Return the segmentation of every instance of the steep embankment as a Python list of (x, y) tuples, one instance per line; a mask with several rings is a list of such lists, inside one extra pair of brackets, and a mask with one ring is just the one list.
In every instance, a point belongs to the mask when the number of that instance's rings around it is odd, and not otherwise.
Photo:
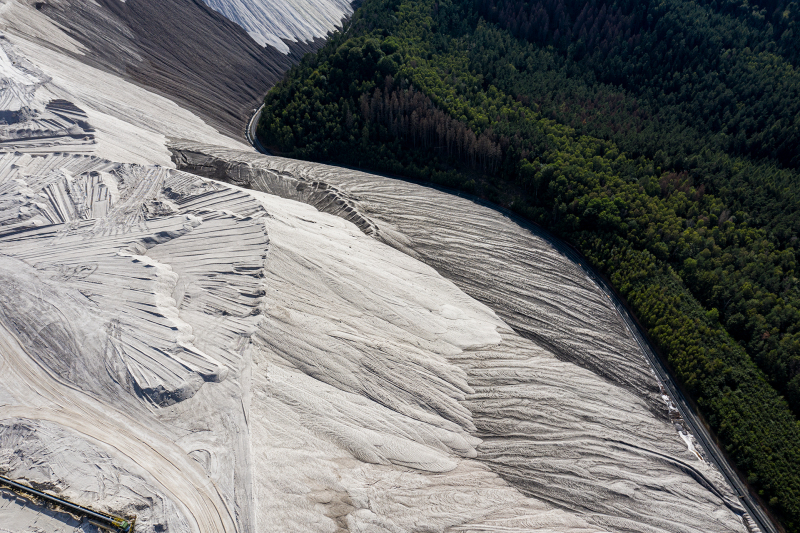
[[(665, 403), (658, 409), (655, 380), (644, 373), (640, 385), (651, 393), (637, 395), (519, 336), (493, 313), (424, 264), (367, 236), (348, 221), (278, 197), (245, 191), (168, 169), (115, 164), (95, 158), (62, 154), (42, 157), (8, 154), (0, 162), (0, 186), (3, 192), (3, 302), (16, 302), (2, 307), (4, 373), (1, 378), (5, 447), (25, 453), (4, 455), (4, 473), (40, 484), (83, 503), (138, 516), (141, 531), (250, 531), (267, 522), (275, 531), (330, 530), (408, 531), (414, 528), (527, 531), (534, 528), (555, 531), (743, 531), (736, 499), (714, 470), (694, 455), (670, 421)], [(534, 238), (537, 254), (549, 256), (553, 266), (542, 273), (542, 302), (577, 284), (583, 307), (603, 323), (615, 323), (614, 311), (578, 271)], [(642, 359), (622, 333), (619, 341), (580, 317), (575, 325), (600, 342), (617, 342), (630, 360)], [(72, 470), (50, 469), (47, 464), (81, 464), (105, 456), (114, 477), (98, 472), (75, 478)], [(543, 306), (542, 323), (562, 321), (564, 306)], [(27, 526), (25, 508), (5, 506), (12, 523)], [(390, 236), (391, 226), (379, 221), (377, 231)], [(30, 436), (31, 446), (19, 444), (20, 431)], [(282, 167), (284, 175), (303, 169)], [(441, 209), (445, 196), (433, 198)], [(414, 188), (421, 200), (427, 190)]]
[[(4, 13), (6, 31), (55, 49), (91, 66), (95, 66), (163, 94), (195, 113), (215, 127), (232, 136), (240, 136), (244, 121), (260, 97), (276, 82), (293, 62), (292, 58), (271, 47), (265, 48), (257, 43), (239, 26), (200, 3), (183, 0), (170, 1), (144, 0), (87, 2), (67, 0), (55, 0), (35, 3), (10, 0)], [(56, 32), (28, 32), (22, 21), (45, 28), (49, 25), (57, 25)], [(72, 46), (65, 46), (65, 37), (72, 41)]]
[[(800, 204), (792, 198), (800, 180), (793, 169), (777, 170), (764, 151), (791, 165), (784, 143), (795, 136), (800, 81), (787, 57), (776, 56), (777, 41), (744, 30), (757, 26), (744, 11), (683, 1), (630, 3), (557, 1), (531, 8), (512, 2), (460, 2), (421, 0), (367, 0), (344, 31), (337, 33), (318, 54), (310, 55), (268, 94), (257, 131), (262, 142), (288, 156), (358, 166), (459, 188), (508, 207), (571, 243), (614, 284), (631, 306), (748, 482), (790, 532), (800, 529), (800, 405), (800, 295), (796, 217)], [(649, 160), (633, 144), (664, 145), (674, 158), (658, 150)], [(631, 14), (629, 30), (618, 31), (622, 12)], [(547, 31), (548, 12), (559, 21), (559, 31)], [(632, 92), (596, 82), (614, 78)], [(636, 95), (656, 106), (636, 110)], [(797, 14), (788, 8), (781, 17), (790, 22)], [(483, 16), (499, 17), (499, 24), (488, 23)]]
[[(187, 1), (111, 0), (98, 2), (3, 0), (0, 4), (0, 29), (4, 30), (2, 63), (8, 67), (5, 77), (3, 124), (0, 145), (4, 150), (45, 150), (58, 146), (126, 162), (171, 164), (165, 146), (166, 137), (181, 137), (230, 146), (239, 145), (246, 121), (265, 93), (302, 54), (320, 45), (322, 37), (342, 20), (336, 13), (347, 16), (349, 7), (335, 3), (318, 5), (332, 19), (323, 21), (298, 8), (294, 13), (283, 10), (281, 43), (287, 54), (255, 42), (242, 27), (200, 2)], [(236, 9), (264, 7), (257, 3), (225, 4)]]
[[(243, 143), (219, 132), (193, 113), (165, 97), (127, 81), (112, 73), (91, 66), (54, 49), (42, 46), (22, 37), (7, 34), (0, 38), (0, 61), (4, 75), (3, 101), (9, 117), (4, 125), (0, 125), (0, 149), (4, 151), (19, 151), (34, 154), (47, 154), (56, 151), (92, 154), (118, 161), (144, 164), (153, 163), (171, 166), (166, 144), (169, 137), (189, 134), (192, 138), (221, 145), (244, 147)], [(70, 42), (62, 32), (64, 43)], [(60, 37), (54, 31), (51, 36)]]
[(252, 2), (210, 1), (206, 4), (188, 0), (159, 1), (155, 0), (102, 0), (95, 2), (56, 0), (37, 2), (30, 0), (3, 0), (0, 27), (9, 33), (42, 45), (166, 96), (226, 134), (240, 139), (245, 121), (263, 96), (303, 54), (320, 46), (324, 37), (353, 12), (350, 3), (344, 0), (309, 3), (289, 2), (280, 5)]

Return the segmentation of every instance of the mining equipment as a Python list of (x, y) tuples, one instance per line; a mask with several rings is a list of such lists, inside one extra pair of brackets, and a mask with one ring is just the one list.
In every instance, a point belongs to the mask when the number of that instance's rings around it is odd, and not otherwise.
[(22, 497), (37, 504), (45, 504), (55, 509), (69, 514), (81, 520), (85, 519), (91, 524), (101, 529), (114, 533), (134, 533), (134, 529), (136, 518), (128, 519), (97, 511), (38, 490), (24, 484), (14, 481), (0, 475), (0, 488), (7, 488)]

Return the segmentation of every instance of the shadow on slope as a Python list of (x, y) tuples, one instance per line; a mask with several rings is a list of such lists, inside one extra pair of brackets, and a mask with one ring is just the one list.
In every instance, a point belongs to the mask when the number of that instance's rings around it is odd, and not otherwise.
[[(100, 0), (96, 3), (76, 0), (50, 0), (34, 3), (35, 8), (65, 29), (68, 35), (89, 51), (84, 55), (68, 50), (63, 51), (88, 64), (113, 72), (175, 100), (178, 104), (193, 111), (222, 132), (237, 138), (241, 137), (245, 122), (267, 90), (281, 78), (286, 70), (306, 53), (315, 50), (323, 44), (323, 38), (307, 43), (286, 42), (291, 51), (287, 56), (273, 48), (260, 46), (241, 27), (209, 8), (199, 0)], [(52, 48), (54, 43), (42, 42)]]

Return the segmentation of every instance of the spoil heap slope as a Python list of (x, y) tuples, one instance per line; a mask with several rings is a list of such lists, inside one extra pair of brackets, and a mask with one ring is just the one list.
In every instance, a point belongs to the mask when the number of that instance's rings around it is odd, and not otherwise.
[[(5, 2), (0, 17), (13, 34), (0, 41), (4, 129), (0, 135), (0, 472), (101, 511), (138, 516), (137, 529), (144, 532), (361, 531), (384, 533), (403, 531), (744, 532), (747, 518), (730, 490), (659, 394), (659, 385), (608, 302), (574, 264), (508, 220), (436, 191), (359, 173), (279, 159), (263, 159), (212, 128), (229, 120), (209, 114), (211, 126), (174, 102), (123, 79), (118, 67), (192, 85), (203, 62), (178, 50), (164, 58), (158, 46), (173, 47), (170, 24), (211, 20), (245, 34), (197, 2), (152, 3), (146, 0), (47, 3)], [(59, 520), (70, 533), (88, 527), (48, 512), (38, 526), (40, 508), (1, 501), (0, 523), (14, 533)], [(168, 137), (184, 129), (193, 141), (172, 144), (179, 165), (258, 189), (249, 191), (150, 163), (164, 161)], [(227, 42), (210, 30), (214, 48)], [(162, 19), (129, 26), (136, 17)], [(97, 44), (105, 37), (117, 48)]]
[(279, 2), (263, 0), (204, 0), (210, 7), (241, 26), (255, 41), (264, 46), (271, 46), (286, 54), (292, 51), (288, 44), (299, 42), (312, 43), (317, 39), (326, 35), (340, 26), (342, 20), (353, 13), (352, 3), (347, 0), (283, 0)]
[[(172, 147), (179, 167), (251, 188), (302, 201), (357, 224), (364, 233), (435, 266), (463, 290), (493, 307), (513, 328), (502, 331), (502, 343), (456, 359), (475, 393), (464, 398), (482, 443), (476, 448), (477, 459), (523, 492), (586, 516), (597, 527), (618, 530), (716, 530), (730, 526), (707, 522), (728, 514), (745, 515), (734, 494), (716, 469), (702, 459), (704, 451), (697, 447), (610, 300), (579, 267), (543, 240), (493, 210), (433, 189), (346, 169), (177, 142)], [(695, 513), (699, 495), (690, 488), (695, 482), (718, 498), (715, 512), (703, 518)], [(661, 495), (685, 476), (693, 481), (677, 490), (685, 496), (666, 503)], [(655, 472), (664, 467), (664, 485), (650, 477), (646, 483), (640, 472)], [(678, 517), (679, 526), (664, 517)]]
[[(369, 237), (343, 219), (274, 196), (252, 193), (169, 169), (117, 164), (91, 156), (6, 154), (0, 160), (2, 201), (2, 348), (4, 373), (0, 379), (3, 448), (23, 453), (3, 453), (3, 471), (83, 504), (128, 515), (139, 514), (142, 531), (250, 531), (267, 522), (277, 531), (325, 531), (338, 526), (352, 530), (405, 531), (411, 528), (528, 531), (532, 529), (578, 532), (636, 529), (646, 522), (656, 531), (741, 531), (736, 508), (726, 506), (731, 496), (715, 487), (714, 472), (695, 459), (664, 418), (656, 419), (643, 401), (519, 337), (493, 313), (424, 264)], [(50, 469), (48, 463), (79, 467), (102, 459), (107, 471), (76, 476), (69, 467)], [(25, 509), (5, 507), (17, 532), (29, 524)], [(524, 495), (504, 480), (514, 471), (533, 481)], [(536, 473), (513, 467), (508, 462), (530, 462), (530, 454), (540, 454)], [(558, 451), (566, 447), (586, 456), (582, 463)], [(522, 449), (512, 436), (522, 429), (526, 437)]]
[[(188, 133), (193, 139), (225, 146), (245, 148), (244, 144), (216, 130), (195, 114), (167, 98), (124, 79), (120, 76), (90, 65), (59, 50), (36, 43), (35, 33), (27, 32), (30, 27), (22, 26), (26, 33), (0, 35), (0, 102), (0, 150), (7, 152), (16, 151), (44, 155), (59, 151), (94, 155), (120, 162), (172, 166), (166, 144), (169, 137)], [(37, 17), (30, 23), (43, 24), (43, 16), (32, 7), (27, 10), (12, 4), (0, 14), (0, 24), (21, 26), (21, 20), (30, 15)], [(54, 25), (47, 38), (66, 46), (73, 41), (61, 30)]]
[[(264, 48), (257, 43), (240, 27), (199, 2), (144, 0), (87, 2), (74, 0), (56, 0), (38, 4), (36, 15), (24, 14), (31, 18), (36, 16), (63, 29), (69, 39), (76, 44), (73, 50), (61, 48), (62, 52), (89, 64), (111, 72), (169, 97), (230, 135), (239, 136), (246, 118), (254, 105), (291, 65), (291, 59), (273, 48)], [(6, 30), (34, 38), (46, 46), (60, 48), (61, 36), (56, 40), (47, 35), (32, 35), (25, 27), (13, 22)], [(14, 11), (36, 10), (32, 1), (31, 5), (15, 6)]]

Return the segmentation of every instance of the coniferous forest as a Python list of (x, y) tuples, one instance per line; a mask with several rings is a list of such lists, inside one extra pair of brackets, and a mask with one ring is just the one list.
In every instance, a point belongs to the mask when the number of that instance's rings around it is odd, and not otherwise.
[(365, 0), (353, 17), (317, 54), (309, 54), (267, 96), (258, 131), (260, 141), (281, 155), (351, 165), (461, 189), (510, 208), (573, 244), (612, 282), (644, 326), (740, 471), (789, 532), (800, 532), (800, 215), (800, 12), (797, 0), (746, 0)]

